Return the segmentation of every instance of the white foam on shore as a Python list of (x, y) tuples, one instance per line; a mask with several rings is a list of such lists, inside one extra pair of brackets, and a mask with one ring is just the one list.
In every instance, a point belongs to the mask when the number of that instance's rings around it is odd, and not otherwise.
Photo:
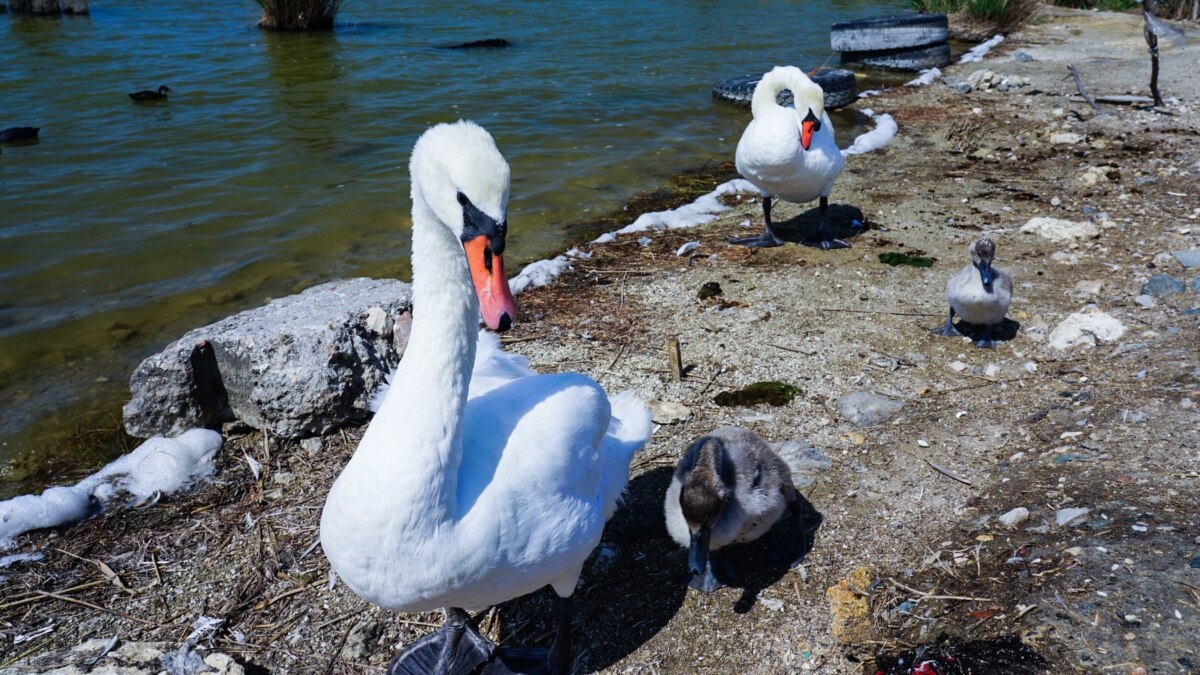
[(906, 83), (905, 86), (910, 86), (914, 87), (927, 86), (931, 84), (941, 76), (941, 70), (935, 67), (935, 68), (926, 69), (921, 71), (919, 77)]
[(39, 495), (25, 495), (0, 502), (0, 550), (11, 548), (16, 537), (28, 531), (67, 525), (97, 514), (115, 503), (134, 503), (147, 500), (157, 494), (171, 494), (189, 486), (212, 473), (211, 459), (222, 444), (220, 433), (205, 429), (193, 429), (175, 438), (154, 437), (146, 441), (132, 452), (118, 459), (73, 486), (58, 486), (49, 488)]
[[(642, 214), (632, 223), (613, 232), (606, 233), (593, 240), (592, 244), (602, 244), (616, 241), (618, 235), (655, 230), (670, 230), (694, 227), (708, 223), (720, 213), (730, 208), (719, 202), (722, 195), (740, 192), (759, 193), (752, 184), (743, 179), (734, 179), (718, 186), (711, 192), (675, 209)], [(587, 258), (592, 254), (573, 248), (562, 255), (528, 264), (518, 275), (509, 280), (510, 289), (514, 295), (529, 289), (547, 285), (571, 267), (571, 260)], [(647, 238), (641, 237), (639, 243), (644, 239), (649, 243)]]
[(885, 113), (876, 115), (871, 109), (865, 109), (861, 111), (876, 122), (874, 128), (856, 137), (854, 143), (842, 151), (843, 156), (849, 156), (867, 153), (883, 147), (890, 143), (898, 133), (898, 126), (890, 115)]
[(1004, 41), (1004, 36), (998, 34), (990, 39), (974, 47), (960, 57), (958, 63), (972, 63), (981, 62), (986, 55), (995, 47)]

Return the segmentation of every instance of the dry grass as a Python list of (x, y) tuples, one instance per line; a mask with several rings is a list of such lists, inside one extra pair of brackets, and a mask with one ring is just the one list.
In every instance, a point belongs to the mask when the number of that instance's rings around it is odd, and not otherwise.
[(262, 29), (286, 31), (332, 30), (336, 16), (342, 4), (342, 0), (257, 0), (263, 12), (258, 25)]
[(1038, 0), (914, 0), (914, 4), (920, 11), (942, 13), (953, 15), (952, 21), (957, 24), (965, 24), (969, 27), (976, 27), (991, 33), (1008, 33), (1018, 28), (1032, 18), (1038, 7)]

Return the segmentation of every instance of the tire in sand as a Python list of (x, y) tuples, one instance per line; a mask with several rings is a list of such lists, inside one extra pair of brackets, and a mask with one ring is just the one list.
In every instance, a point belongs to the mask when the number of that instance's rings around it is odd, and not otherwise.
[(920, 14), (859, 20), (836, 23), (832, 25), (830, 34), (832, 50), (842, 52), (856, 52), (904, 49), (929, 45), (946, 41), (948, 37), (948, 20), (945, 14)]
[[(809, 76), (816, 83), (823, 88), (826, 109), (830, 110), (843, 107), (855, 101), (857, 97), (857, 91), (854, 73), (844, 69), (825, 69)], [(759, 74), (732, 78), (715, 84), (712, 91), (714, 99), (746, 106), (750, 105), (754, 90), (763, 75)], [(790, 91), (784, 90), (777, 98), (777, 102), (782, 105), (790, 105), (793, 99)]]
[(842, 52), (841, 59), (843, 63), (852, 62), (877, 67), (897, 70), (916, 71), (932, 68), (940, 68), (950, 64), (952, 60), (950, 48), (947, 42), (928, 46), (906, 49), (873, 51), (867, 52)]

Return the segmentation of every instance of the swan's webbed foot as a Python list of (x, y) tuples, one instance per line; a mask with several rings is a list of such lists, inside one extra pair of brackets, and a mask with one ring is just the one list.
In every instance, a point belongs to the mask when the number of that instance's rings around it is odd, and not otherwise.
[(763, 234), (756, 237), (751, 237), (735, 238), (730, 241), (731, 244), (745, 246), (754, 248), (759, 247), (764, 248), (781, 246), (784, 242), (777, 237), (772, 230), (771, 213), (771, 198), (764, 195), (762, 205), (764, 216), (764, 230)]
[(974, 345), (978, 348), (989, 349), (995, 348), (997, 345), (995, 340), (992, 335), (993, 326), (987, 325), (978, 338), (974, 341)]
[(557, 597), (554, 609), (556, 628), (556, 636), (551, 648), (499, 648), (494, 651), (492, 660), (480, 671), (480, 675), (569, 675), (573, 666), (573, 654), (570, 624), (572, 613), (568, 600)]
[(934, 334), (949, 337), (961, 337), (962, 335), (954, 325), (953, 320), (955, 313), (953, 308), (951, 308), (946, 322), (941, 326), (930, 331)]
[(457, 608), (446, 608), (447, 619), (443, 627), (406, 646), (389, 664), (387, 675), (424, 675), (431, 673), (450, 675), (470, 675), (491, 658), (496, 646), (470, 625), (465, 611)]
[(761, 236), (737, 238), (730, 240), (730, 244), (744, 246), (754, 248), (764, 248), (781, 246), (784, 242), (781, 240), (768, 228)]
[(703, 574), (693, 575), (688, 586), (705, 593), (711, 593), (732, 583), (736, 583), (736, 574), (720, 554), (716, 551), (710, 551), (705, 569)]
[(822, 236), (818, 238), (811, 238), (800, 241), (803, 245), (824, 250), (851, 248), (850, 244), (844, 240), (829, 238)]

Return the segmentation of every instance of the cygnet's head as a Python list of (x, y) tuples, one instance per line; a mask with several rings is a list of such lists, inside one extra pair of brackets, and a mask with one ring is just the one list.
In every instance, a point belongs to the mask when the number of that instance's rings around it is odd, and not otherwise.
[(410, 161), (413, 201), (421, 200), (463, 245), (485, 323), (494, 330), (508, 330), (515, 319), (515, 306), (502, 264), (507, 232), (506, 210), (509, 193), (510, 169), (491, 135), (481, 127), (469, 121), (460, 121), (452, 124), (439, 124), (426, 131), (415, 144)]
[(713, 527), (719, 519), (734, 488), (736, 477), (735, 470), (722, 441), (709, 435), (697, 440), (689, 447), (676, 471), (676, 477), (682, 482), (679, 499), (682, 513), (690, 532), (689, 567), (692, 574), (702, 574), (707, 565), (710, 538)]
[(969, 247), (969, 251), (973, 264), (979, 271), (982, 283), (986, 291), (991, 292), (994, 273), (992, 268), (995, 252), (995, 243), (989, 238), (984, 237), (974, 240)]
[(169, 87), (165, 85), (161, 85), (163, 86), (158, 87), (157, 91), (159, 94), (164, 95), (171, 91)]

